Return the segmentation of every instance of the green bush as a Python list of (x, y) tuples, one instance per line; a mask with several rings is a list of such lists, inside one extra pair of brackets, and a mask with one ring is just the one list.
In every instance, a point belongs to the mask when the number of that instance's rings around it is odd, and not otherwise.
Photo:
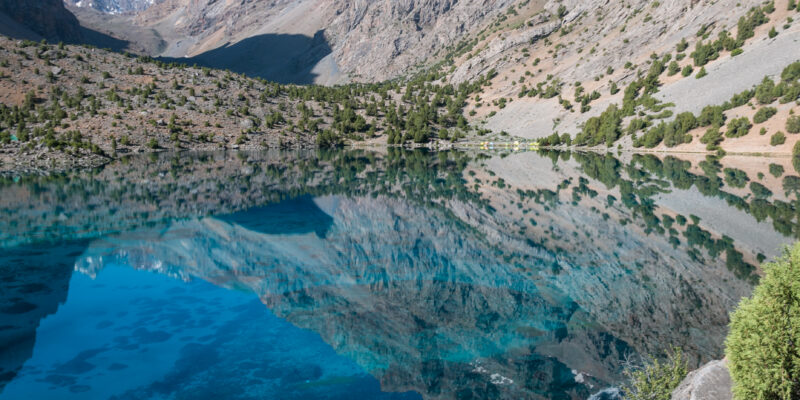
[(800, 79), (800, 60), (791, 64), (785, 68), (782, 72), (781, 77), (783, 81), (789, 82), (793, 82)]
[(793, 134), (800, 133), (800, 116), (793, 116), (788, 118), (786, 124), (786, 131)]
[(777, 36), (778, 34), (778, 33), (775, 28), (776, 27), (772, 27), (768, 33), (769, 38), (773, 38)]
[(726, 132), (726, 137), (736, 138), (744, 136), (747, 134), (752, 126), (749, 121), (747, 117), (743, 117), (731, 120), (728, 124), (728, 129)]
[(680, 68), (677, 62), (675, 61), (671, 61), (668, 67), (668, 76), (672, 76), (680, 72)]
[(686, 376), (688, 371), (686, 360), (680, 350), (676, 348), (668, 357), (666, 361), (662, 362), (653, 358), (646, 360), (641, 368), (626, 368), (624, 374), (628, 378), (628, 382), (621, 387), (626, 400), (670, 400), (672, 392)]
[(693, 69), (690, 65), (686, 65), (681, 72), (681, 73), (683, 77), (687, 77), (692, 74)]
[(724, 114), (724, 109), (720, 106), (707, 106), (702, 109), (700, 116), (698, 118), (698, 126), (708, 126), (710, 125), (721, 126), (725, 123), (726, 118)]
[(776, 146), (784, 144), (786, 140), (784, 133), (779, 131), (771, 136), (770, 141), (770, 145), (772, 146)]
[(706, 76), (707, 74), (706, 69), (703, 67), (701, 67), (701, 68), (698, 72), (695, 77), (696, 79), (700, 79)]
[(706, 149), (710, 151), (715, 150), (721, 141), (722, 143), (723, 138), (717, 126), (713, 126), (706, 131), (706, 132), (700, 139), (701, 143), (706, 144)]
[(730, 331), (725, 343), (731, 376), (734, 382), (733, 391), (735, 400), (765, 399), (787, 400), (800, 398), (800, 353), (797, 348), (800, 343), (800, 244), (796, 244), (791, 249), (787, 249), (782, 257), (776, 261), (762, 266), (764, 274), (759, 285), (755, 289), (752, 297), (743, 299), (731, 316)]
[(676, 48), (678, 53), (680, 53), (684, 51), (689, 47), (688, 43), (684, 37), (677, 45)]
[(784, 173), (784, 168), (780, 165), (772, 163), (769, 166), (769, 170), (770, 174), (777, 178), (781, 177)]
[(769, 104), (775, 101), (777, 97), (781, 95), (780, 91), (780, 87), (776, 87), (775, 82), (766, 76), (756, 88), (755, 93), (756, 98), (760, 104)]
[(753, 123), (762, 123), (766, 121), (777, 113), (777, 109), (773, 107), (764, 107), (759, 109), (756, 113), (753, 118)]

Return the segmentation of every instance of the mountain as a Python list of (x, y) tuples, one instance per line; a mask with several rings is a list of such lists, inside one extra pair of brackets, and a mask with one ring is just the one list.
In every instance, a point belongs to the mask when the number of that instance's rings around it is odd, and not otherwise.
[(64, 0), (64, 2), (75, 7), (81, 7), (90, 8), (104, 13), (115, 14), (119, 14), (133, 12), (139, 12), (144, 10), (158, 2), (164, 0)]
[(32, 38), (41, 37), (54, 41), (61, 41), (80, 42), (83, 38), (79, 23), (75, 16), (66, 10), (61, 0), (27, 0), (23, 1), (13, 0), (0, 0), (0, 20), (4, 21), (0, 25), (0, 34), (11, 36), (26, 36)]
[[(286, 82), (331, 84), (355, 81), (373, 82), (435, 71), (441, 82), (459, 86), (489, 76), (491, 81), (481, 87), (481, 95), (467, 98), (465, 112), (478, 131), (490, 132), (489, 142), (509, 135), (522, 139), (595, 147), (602, 144), (693, 151), (790, 153), (796, 140), (785, 133), (800, 131), (800, 121), (788, 126), (798, 98), (796, 79), (784, 82), (791, 90), (778, 89), (774, 98), (761, 97), (757, 103), (767, 108), (758, 118), (744, 105), (756, 95), (754, 87), (768, 80), (765, 92), (780, 84), (783, 69), (800, 59), (794, 50), (800, 37), (797, 2), (786, 0), (763, 2), (758, 0), (705, 2), (687, 0), (656, 2), (637, 0), (630, 3), (568, 0), (416, 0), (394, 1), (325, 0), (253, 0), (237, 2), (166, 0), (132, 16), (117, 17), (106, 32), (134, 43), (148, 42), (144, 52)], [(736, 121), (730, 134), (723, 129), (706, 134), (711, 124), (700, 125), (696, 117), (707, 107), (718, 107), (724, 112), (718, 128), (726, 128), (725, 120)], [(677, 126), (673, 122), (677, 114), (691, 112), (695, 119)], [(613, 131), (599, 132), (605, 110)], [(743, 138), (750, 131), (761, 133)], [(149, 34), (150, 40), (135, 39)], [(780, 105), (768, 106), (779, 98)]]
[[(143, 10), (120, 13), (82, 3), (68, 3), (69, 10), (78, 16), (86, 43), (139, 54), (138, 60), (93, 49), (79, 49), (35, 50), (26, 42), (8, 48), (0, 74), (12, 76), (0, 83), (0, 98), (6, 106), (0, 126), (0, 143), (9, 150), (0, 154), (0, 162), (29, 166), (38, 153), (49, 155), (36, 165), (47, 165), (54, 149), (63, 152), (64, 146), (42, 143), (49, 129), (54, 137), (88, 130), (98, 153), (111, 154), (113, 141), (136, 136), (136, 151), (227, 146), (337, 145), (364, 142), (440, 147), (518, 141), (557, 148), (626, 149), (716, 153), (800, 154), (800, 102), (800, 58), (795, 50), (800, 36), (800, 19), (797, 1), (653, 2), (638, 0), (631, 3), (540, 0), (417, 0), (395, 1), (321, 0), (245, 0), (239, 1), (165, 0), (146, 7), (140, 2), (129, 5)], [(48, 93), (76, 87), (81, 98), (58, 106), (73, 109), (74, 126), (48, 123), (48, 110), (58, 99)], [(187, 122), (188, 141), (166, 121), (183, 115), (194, 121), (196, 114), (206, 115), (201, 129)], [(119, 120), (133, 112), (132, 120), (150, 124), (159, 134), (152, 139)], [(102, 107), (114, 103), (119, 112), (82, 113), (88, 100)], [(126, 83), (108, 88), (103, 70)], [(241, 74), (240, 86), (228, 85), (231, 72)], [(24, 120), (12, 115), (15, 105), (27, 109)], [(65, 75), (56, 79), (42, 72), (55, 67)], [(156, 65), (138, 76), (139, 63)], [(155, 85), (141, 98), (141, 85)], [(68, 58), (91, 65), (88, 71)], [(276, 86), (260, 79), (285, 84)]]
[[(164, 40), (161, 46), (146, 48), (147, 54), (170, 57), (186, 57), (206, 64), (210, 61), (203, 54), (213, 54), (214, 66), (280, 81), (284, 75), (272, 73), (277, 64), (317, 70), (317, 83), (337, 83), (351, 81), (379, 81), (403, 75), (426, 64), (432, 55), (459, 40), (464, 35), (501, 13), (514, 0), (409, 0), (399, 1), (389, 0), (373, 1), (351, 0), (252, 0), (237, 2), (166, 0), (148, 8), (134, 17), (122, 16), (109, 20), (107, 16), (101, 19), (80, 9), (72, 8), (83, 21), (94, 29), (134, 42), (142, 29), (149, 30)], [(304, 53), (319, 48), (321, 43), (326, 47), (318, 57), (299, 57)], [(109, 25), (116, 25), (116, 29), (109, 29)]]

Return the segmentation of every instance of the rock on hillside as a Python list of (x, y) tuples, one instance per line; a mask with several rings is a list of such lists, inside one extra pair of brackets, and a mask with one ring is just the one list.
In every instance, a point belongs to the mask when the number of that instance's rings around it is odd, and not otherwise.
[(672, 400), (730, 400), (733, 398), (732, 391), (732, 381), (727, 366), (727, 360), (718, 360), (710, 362), (698, 369), (689, 373), (682, 383), (672, 392)]

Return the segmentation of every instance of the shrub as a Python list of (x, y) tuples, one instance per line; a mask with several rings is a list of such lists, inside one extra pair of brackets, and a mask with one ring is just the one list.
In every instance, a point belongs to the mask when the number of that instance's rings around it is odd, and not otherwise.
[(700, 79), (706, 76), (707, 74), (707, 73), (704, 67), (701, 67), (701, 68), (698, 72), (695, 77), (696, 79)]
[(682, 70), (681, 73), (683, 77), (687, 77), (692, 74), (693, 69), (690, 65), (686, 65)]
[(770, 174), (777, 178), (782, 176), (784, 173), (784, 169), (781, 165), (772, 163), (769, 166), (769, 170)]
[(800, 133), (800, 116), (793, 116), (788, 118), (786, 124), (786, 131), (793, 134)]
[(767, 399), (787, 400), (800, 398), (800, 355), (796, 347), (800, 340), (800, 244), (796, 244), (791, 249), (786, 249), (783, 256), (775, 262), (762, 265), (764, 275), (759, 285), (755, 289), (752, 297), (743, 299), (731, 316), (730, 332), (726, 340), (726, 355), (729, 360), (729, 368), (734, 384), (733, 388), (734, 398), (738, 400)]
[(731, 120), (728, 124), (728, 129), (726, 132), (726, 137), (736, 138), (744, 136), (747, 134), (752, 126), (749, 121), (747, 117), (743, 117)]
[(763, 107), (757, 111), (753, 118), (753, 123), (762, 123), (766, 121), (777, 113), (777, 109), (773, 107)]
[(711, 125), (722, 126), (725, 121), (724, 109), (720, 106), (706, 106), (702, 110), (697, 122), (698, 122), (698, 126), (707, 126)]
[(786, 82), (792, 82), (800, 78), (800, 61), (798, 61), (793, 63), (788, 66), (783, 70), (781, 75), (781, 79)]
[(770, 145), (772, 146), (776, 146), (784, 144), (786, 140), (784, 133), (779, 131), (771, 136), (770, 141)]
[(668, 67), (668, 76), (672, 76), (680, 72), (680, 68), (677, 62), (675, 61), (671, 61)]
[(767, 77), (765, 77), (762, 81), (756, 88), (755, 92), (755, 96), (760, 104), (769, 104), (775, 101), (778, 96), (778, 91), (775, 85), (774, 81)]
[(688, 48), (688, 44), (685, 38), (684, 38), (677, 44), (676, 48), (678, 53), (680, 53), (684, 51)]
[(675, 349), (664, 362), (651, 358), (645, 361), (643, 366), (639, 368), (626, 368), (624, 374), (628, 378), (628, 382), (621, 387), (626, 400), (667, 400), (671, 399), (671, 393), (687, 375), (687, 363), (680, 349)]
[(770, 39), (775, 37), (779, 34), (778, 33), (775, 28), (776, 27), (772, 27), (768, 33), (768, 36)]
[(706, 149), (710, 151), (716, 149), (719, 144), (723, 139), (722, 135), (719, 130), (718, 126), (713, 126), (706, 131), (706, 132), (700, 139), (701, 143), (706, 144)]

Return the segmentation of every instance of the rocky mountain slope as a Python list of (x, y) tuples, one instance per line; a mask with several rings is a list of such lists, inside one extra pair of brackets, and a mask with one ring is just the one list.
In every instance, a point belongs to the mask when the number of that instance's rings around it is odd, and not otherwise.
[[(713, 151), (719, 148), (733, 152), (790, 153), (797, 138), (789, 133), (798, 131), (786, 123), (797, 110), (798, 95), (795, 81), (783, 81), (782, 71), (800, 58), (796, 51), (800, 37), (796, 1), (773, 2), (745, 1), (698, 2), (694, 1), (649, 2), (547, 2), (544, 12), (513, 15), (469, 38), (464, 48), (454, 53), (447, 79), (458, 83), (490, 71), (494, 77), (482, 96), (471, 99), (467, 112), (486, 128), (495, 132), (503, 131), (520, 138), (541, 139), (554, 134), (567, 134), (584, 146), (595, 146), (607, 140), (591, 138), (606, 135), (609, 144), (648, 149), (691, 151)], [(711, 124), (691, 123), (680, 129), (668, 125), (677, 114), (688, 111), (699, 117), (705, 106), (723, 106), (723, 119), (732, 120), (748, 117), (750, 134), (726, 133), (724, 120), (716, 123), (722, 134), (703, 137)], [(767, 77), (772, 81), (760, 90), (771, 91), (774, 86), (792, 86), (789, 92), (776, 91), (775, 97), (762, 96), (755, 100), (756, 91), (749, 92)], [(777, 108), (768, 121), (752, 119), (758, 108)], [(604, 121), (611, 125), (608, 132), (601, 133), (598, 127)], [(613, 105), (622, 111), (602, 114)], [(551, 138), (546, 143), (565, 143)], [(675, 130), (681, 138), (670, 138)]]
[[(467, 137), (470, 142), (534, 141), (541, 145), (676, 151), (792, 154), (800, 138), (800, 62), (794, 50), (800, 37), (797, 2), (790, 0), (763, 2), (670, 2), (598, 3), (520, 0), (368, 2), (332, 0), (218, 2), (165, 0), (140, 11), (117, 15), (87, 7), (70, 6), (86, 26), (126, 39), (130, 48), (163, 56), (143, 77), (135, 77), (138, 66), (110, 53), (82, 64), (66, 63), (63, 57), (42, 59), (42, 53), (10, 51), (0, 69), (12, 84), (1, 82), (0, 99), (9, 106), (24, 104), (32, 112), (46, 96), (42, 91), (60, 90), (46, 70), (53, 67), (66, 72), (61, 83), (84, 87), (83, 97), (105, 101), (96, 94), (106, 89), (106, 74), (122, 81), (128, 93), (142, 83), (167, 91), (166, 96), (128, 104), (126, 99), (113, 101), (128, 112), (150, 114), (140, 108), (150, 103), (194, 119), (197, 112), (228, 122), (203, 121), (221, 130), (223, 141), (174, 140), (175, 124), (170, 125), (169, 138), (181, 148), (205, 148), (210, 143), (223, 146), (359, 142), (396, 144), (425, 143), (438, 138), (454, 141)], [(355, 80), (370, 81), (406, 76), (396, 81), (331, 88), (279, 86), (238, 77), (239, 89), (229, 87), (215, 78), (229, 73), (179, 68), (195, 63), (293, 83), (333, 83)], [(1, 137), (38, 137), (32, 129), (45, 128), (59, 132), (58, 126), (27, 126), (8, 116)], [(105, 154), (125, 133), (90, 135)], [(71, 102), (79, 131), (97, 129), (97, 118), (84, 122), (81, 104)], [(249, 115), (256, 96), (261, 103), (278, 95), (290, 98), (274, 102), (280, 110), (262, 106)], [(283, 120), (289, 124), (266, 123), (267, 118), (299, 107), (305, 110)], [(100, 113), (104, 124), (118, 129), (123, 113)], [(247, 136), (265, 129), (292, 138), (269, 139)], [(184, 131), (206, 139), (210, 133), (189, 124)], [(169, 148), (158, 137), (149, 150), (139, 140), (140, 151)], [(155, 74), (162, 74), (177, 90), (161, 88)], [(157, 131), (171, 115), (160, 111), (154, 127)], [(73, 55), (69, 47), (59, 55), (84, 58), (85, 50)], [(126, 124), (138, 137), (143, 133)], [(207, 102), (193, 104), (190, 98)]]
[[(428, 63), (434, 54), (457, 41), (465, 34), (503, 12), (513, 0), (419, 0), (389, 1), (326, 0), (276, 1), (255, 0), (240, 2), (166, 0), (149, 8), (133, 17), (119, 17), (116, 29), (109, 29), (110, 21), (104, 20), (100, 23), (79, 9), (73, 8), (77, 15), (94, 28), (127, 40), (138, 41), (134, 33), (144, 28), (150, 29), (164, 40), (161, 47), (146, 48), (149, 55), (193, 58), (213, 51), (229, 60), (216, 60), (215, 66), (278, 80), (286, 79), (286, 75), (271, 71), (277, 64), (315, 71), (314, 81), (318, 83), (337, 83), (355, 80), (373, 82), (397, 77)], [(246, 60), (250, 63), (243, 71), (242, 57), (257, 45), (258, 52), (265, 52), (273, 56)], [(314, 57), (299, 57), (301, 53), (317, 48), (322, 44), (324, 48)], [(196, 61), (208, 63), (208, 58), (198, 57)]]
[(478, 85), (451, 86), (433, 82), (433, 77), (422, 77), (409, 82), (332, 87), (282, 85), (225, 71), (194, 67), (87, 47), (8, 40), (0, 36), (0, 170), (43, 169), (64, 169), (73, 166), (97, 165), (130, 153), (193, 149), (240, 148), (333, 147), (348, 142), (413, 142), (423, 144), (433, 140), (443, 144), (463, 138), (469, 128), (461, 110), (468, 95), (478, 89)]
[[(704, 151), (791, 153), (800, 121), (792, 120), (798, 95), (796, 81), (784, 81), (791, 89), (745, 107), (756, 91), (745, 98), (743, 94), (767, 78), (780, 87), (782, 70), (799, 59), (795, 51), (799, 33), (797, 2), (790, 0), (697, 2), (688, 0), (664, 2), (499, 1), (481, 2), (418, 1), (390, 2), (316, 1), (262, 3), (255, 0), (241, 4), (195, 3), (170, 0), (146, 10), (130, 20), (132, 26), (154, 28), (164, 40), (160, 55), (197, 56), (197, 62), (210, 62), (201, 54), (208, 53), (219, 64), (247, 65), (247, 74), (267, 73), (276, 77), (289, 77), (288, 70), (303, 70), (308, 79), (322, 83), (356, 80), (374, 81), (404, 75), (422, 66), (438, 65), (444, 83), (461, 84), (491, 74), (493, 78), (480, 95), (470, 98), (466, 111), (471, 120), (492, 133), (487, 140), (503, 140), (506, 133), (522, 139), (547, 139), (546, 144), (564, 144), (564, 133), (583, 146), (593, 147), (603, 143), (630, 147)], [(697, 118), (706, 106), (723, 106), (723, 121), (715, 123), (720, 133), (695, 120), (678, 128), (671, 124), (677, 114), (691, 112)], [(275, 69), (265, 64), (266, 57), (252, 56), (256, 49), (271, 49), (276, 58), (290, 60), (290, 69)], [(748, 118), (747, 130), (726, 132), (725, 120), (740, 122)], [(617, 107), (604, 116), (613, 126), (612, 132), (599, 132), (604, 111)], [(279, 43), (293, 43), (294, 52), (281, 50)], [(758, 108), (768, 108), (755, 120)]]
[(24, 1), (10, 0), (1, 0), (0, 5), (0, 19), (4, 23), (0, 23), (0, 34), (12, 36), (33, 36), (31, 33), (50, 40), (62, 40), (74, 42), (80, 42), (83, 38), (79, 23), (75, 16), (66, 10), (61, 0), (28, 0)]
[(163, 0), (64, 0), (65, 3), (75, 7), (86, 8), (90, 8), (105, 13), (114, 14), (118, 14), (134, 12), (140, 12)]

